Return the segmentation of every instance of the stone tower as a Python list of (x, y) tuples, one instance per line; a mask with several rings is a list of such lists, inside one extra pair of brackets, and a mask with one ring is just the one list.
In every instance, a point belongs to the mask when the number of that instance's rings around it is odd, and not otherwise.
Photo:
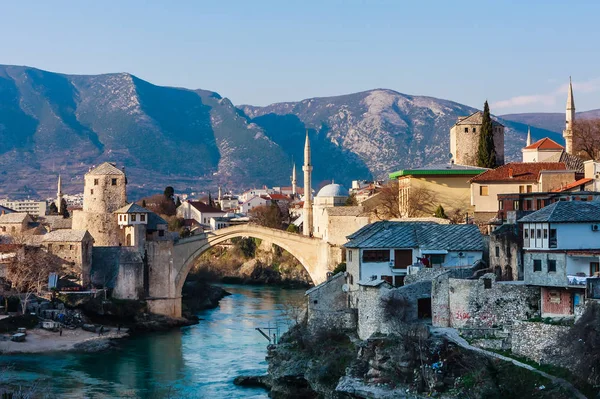
[[(459, 117), (457, 123), (450, 129), (450, 145), (451, 161), (456, 164), (470, 166), (477, 166), (477, 154), (482, 125), (483, 112), (478, 111), (466, 117)], [(498, 122), (492, 119), (492, 123), (493, 137), (496, 154), (496, 164), (499, 166), (504, 164), (504, 126)]]
[(57, 195), (55, 204), (59, 214), (63, 214), (64, 209), (61, 209), (63, 197), (61, 177), (59, 173), (57, 187)]
[(294, 162), (293, 167), (291, 180), (292, 188), (292, 194), (294, 197), (297, 193), (297, 182), (296, 167)]
[(114, 163), (105, 162), (87, 173), (84, 178), (84, 195), (83, 210), (73, 212), (73, 230), (88, 230), (94, 239), (96, 246), (119, 246), (117, 216), (113, 213), (127, 204), (126, 187), (126, 176), (124, 172), (116, 167)]
[(566, 107), (566, 124), (565, 129), (563, 132), (563, 136), (565, 140), (565, 151), (569, 154), (574, 154), (573, 145), (573, 124), (575, 120), (575, 107), (573, 93), (571, 78), (570, 77), (568, 95)]
[(313, 212), (312, 201), (311, 178), (313, 167), (311, 163), (311, 154), (309, 137), (307, 129), (304, 151), (304, 164), (303, 168), (304, 176), (304, 193), (303, 216), (304, 217), (303, 224), (303, 234), (311, 237), (313, 229)]

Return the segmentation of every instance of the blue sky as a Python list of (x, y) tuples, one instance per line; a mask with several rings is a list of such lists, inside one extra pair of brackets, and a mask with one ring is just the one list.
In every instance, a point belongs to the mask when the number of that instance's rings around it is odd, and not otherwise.
[(32, 66), (47, 70), (77, 74), (129, 72), (154, 84), (213, 90), (239, 104), (265, 105), (274, 102), (299, 100), (310, 97), (336, 95), (377, 88), (389, 88), (403, 93), (439, 97), (480, 108), (487, 98), (495, 114), (541, 111), (546, 112), (564, 112), (568, 76), (573, 75), (577, 111), (600, 108), (600, 28), (597, 20), (600, 13), (600, 1), (517, 1), (311, 1), (225, 1), (25, 1), (4, 0), (0, 5), (0, 63)]

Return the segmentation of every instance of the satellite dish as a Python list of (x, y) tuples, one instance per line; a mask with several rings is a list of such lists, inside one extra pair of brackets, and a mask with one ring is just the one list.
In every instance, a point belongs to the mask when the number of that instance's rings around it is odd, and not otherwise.
[(459, 257), (463, 257), (464, 255), (464, 253), (463, 252), (459, 252), (458, 255)]
[(349, 290), (349, 285), (347, 284), (343, 284), (342, 287), (342, 291), (344, 292), (348, 292)]

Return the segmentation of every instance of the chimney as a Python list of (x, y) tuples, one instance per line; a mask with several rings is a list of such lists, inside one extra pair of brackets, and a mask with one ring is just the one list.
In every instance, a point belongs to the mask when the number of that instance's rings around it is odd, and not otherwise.
[(513, 178), (513, 169), (511, 168), (509, 168), (508, 173), (509, 178), (513, 179), (511, 178)]

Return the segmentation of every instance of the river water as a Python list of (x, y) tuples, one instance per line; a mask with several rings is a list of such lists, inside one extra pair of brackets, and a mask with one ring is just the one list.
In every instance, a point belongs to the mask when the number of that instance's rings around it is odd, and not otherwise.
[(218, 308), (201, 312), (197, 315), (202, 319), (199, 324), (165, 333), (155, 333), (121, 341), (117, 349), (94, 354), (68, 353), (0, 356), (0, 383), (21, 383), (25, 386), (36, 385), (38, 391), (45, 392), (52, 398), (197, 398), (267, 398), (266, 392), (261, 389), (235, 387), (232, 382), (237, 375), (258, 375), (266, 373), (267, 365), (265, 360), (267, 341), (255, 328), (279, 325), (283, 333), (289, 324), (284, 309), (284, 303), (299, 300), (304, 294), (304, 290), (287, 290), (271, 287), (224, 285), (225, 289), (234, 294), (223, 299)]

